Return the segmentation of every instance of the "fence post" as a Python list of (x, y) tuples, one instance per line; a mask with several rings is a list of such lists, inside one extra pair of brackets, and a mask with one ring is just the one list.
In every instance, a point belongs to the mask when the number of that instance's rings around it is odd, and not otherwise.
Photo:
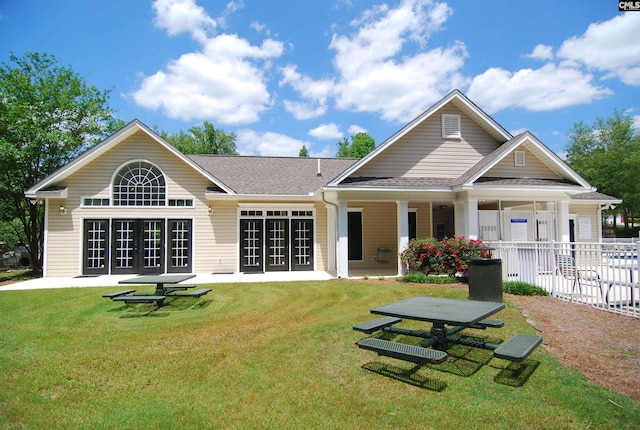
[(551, 294), (552, 296), (556, 296), (556, 289), (558, 280), (557, 277), (557, 264), (556, 259), (557, 261), (556, 254), (557, 256), (556, 249), (556, 242), (552, 240), (551, 243), (551, 247), (552, 269), (552, 283)]

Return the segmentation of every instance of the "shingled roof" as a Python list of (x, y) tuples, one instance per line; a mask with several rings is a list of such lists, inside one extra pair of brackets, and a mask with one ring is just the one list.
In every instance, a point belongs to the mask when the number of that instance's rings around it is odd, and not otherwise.
[(190, 159), (238, 194), (253, 195), (280, 195), (301, 196), (316, 192), (358, 160), (356, 159), (334, 158), (244, 156), (200, 155), (188, 155)]

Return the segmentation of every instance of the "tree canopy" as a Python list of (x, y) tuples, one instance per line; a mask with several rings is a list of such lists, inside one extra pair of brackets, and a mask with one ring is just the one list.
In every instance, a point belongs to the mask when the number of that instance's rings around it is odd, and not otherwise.
[(10, 55), (10, 64), (3, 63), (0, 69), (0, 220), (13, 225), (19, 220), (20, 227), (14, 233), (31, 248), (34, 270), (41, 269), (40, 252), (44, 227), (44, 211), (42, 206), (32, 204), (24, 195), (24, 191), (49, 175), (114, 130), (117, 125), (107, 104), (109, 91), (101, 91), (87, 83), (69, 67), (60, 66), (55, 57), (44, 53), (28, 52), (21, 57)]
[(633, 125), (633, 119), (626, 113), (616, 110), (611, 118), (597, 118), (593, 124), (587, 124), (581, 121), (575, 124), (569, 133), (569, 142), (566, 148), (567, 152), (567, 163), (601, 192), (622, 199), (623, 203), (620, 209), (627, 215), (637, 212), (640, 207), (640, 184), (637, 174), (640, 169), (640, 135)]
[(159, 133), (161, 137), (179, 150), (185, 154), (207, 154), (230, 155), (237, 155), (236, 144), (236, 133), (227, 133), (221, 129), (217, 129), (209, 121), (205, 121), (201, 126), (194, 126), (189, 129), (187, 134), (181, 130), (177, 133), (172, 134), (165, 131)]
[(303, 145), (300, 150), (298, 156), (301, 157), (309, 157), (308, 149), (307, 149), (306, 145)]
[(353, 136), (349, 139), (345, 138), (337, 143), (338, 147), (337, 158), (362, 158), (372, 151), (375, 147), (375, 140), (368, 133), (362, 132)]

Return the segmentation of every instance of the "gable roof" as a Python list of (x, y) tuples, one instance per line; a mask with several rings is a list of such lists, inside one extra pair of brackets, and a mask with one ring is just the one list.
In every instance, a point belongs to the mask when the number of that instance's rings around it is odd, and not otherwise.
[[(552, 151), (532, 134), (527, 131), (516, 136), (509, 141), (501, 145), (473, 166), (458, 179), (457, 183), (461, 186), (469, 186), (478, 181), (503, 159), (522, 145), (526, 145), (535, 153), (536, 157), (563, 178), (559, 183), (571, 184), (575, 184), (588, 189), (592, 188), (590, 184), (576, 172), (565, 163)], [(530, 178), (521, 178), (520, 184), (524, 185), (528, 183), (521, 181)], [(511, 181), (518, 181), (518, 179), (512, 179)], [(484, 182), (487, 182), (486, 177)]]
[(25, 191), (25, 196), (29, 198), (44, 198), (48, 197), (47, 191), (92, 161), (138, 132), (143, 132), (149, 136), (166, 149), (190, 166), (196, 171), (208, 179), (226, 192), (233, 193), (233, 191), (209, 172), (199, 166), (174, 147), (165, 141), (140, 121), (136, 119), (132, 121), (115, 133), (82, 154), (41, 181)]
[(246, 156), (204, 155), (188, 155), (190, 159), (202, 168), (214, 175), (236, 194), (253, 195), (308, 196), (318, 191), (332, 179), (356, 162), (356, 159), (334, 158), (280, 157)]
[(387, 148), (428, 119), (447, 104), (452, 103), (460, 110), (471, 118), (498, 142), (505, 142), (511, 139), (512, 135), (476, 105), (462, 93), (458, 89), (454, 90), (397, 132), (356, 163), (333, 180), (328, 186), (337, 186), (343, 181), (380, 154)]

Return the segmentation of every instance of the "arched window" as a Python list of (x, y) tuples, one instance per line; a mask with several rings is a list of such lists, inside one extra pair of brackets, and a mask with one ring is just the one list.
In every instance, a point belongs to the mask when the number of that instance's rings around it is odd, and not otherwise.
[(159, 169), (155, 166), (147, 162), (142, 161), (138, 161), (127, 164), (119, 170), (114, 179), (113, 188), (113, 204), (116, 206), (165, 206), (166, 198), (166, 191), (165, 178)]

